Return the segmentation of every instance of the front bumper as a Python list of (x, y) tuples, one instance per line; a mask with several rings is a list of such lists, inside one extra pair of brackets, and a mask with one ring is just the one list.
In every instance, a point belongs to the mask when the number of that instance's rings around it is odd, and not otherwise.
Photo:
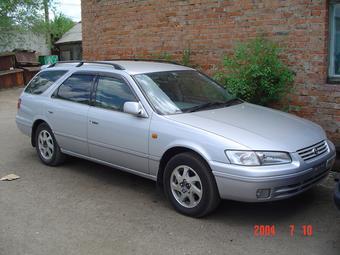
[(334, 199), (335, 203), (339, 210), (340, 210), (340, 181), (336, 186), (335, 192), (334, 195)]
[[(307, 163), (300, 159), (298, 155), (292, 153), (293, 162), (287, 165), (267, 166), (256, 167), (236, 166), (219, 162), (209, 162), (216, 180), (219, 192), (221, 198), (249, 202), (257, 202), (279, 200), (294, 196), (303, 192), (312, 187), (327, 176), (335, 160), (335, 149), (333, 144), (328, 140), (329, 152)], [(266, 190), (268, 195), (265, 197), (258, 197), (259, 190)]]

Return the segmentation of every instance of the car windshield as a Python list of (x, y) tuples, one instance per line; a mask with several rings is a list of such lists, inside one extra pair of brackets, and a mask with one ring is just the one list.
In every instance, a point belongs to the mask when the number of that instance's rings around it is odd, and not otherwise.
[(191, 112), (215, 108), (224, 107), (234, 104), (241, 103), (235, 96), (231, 95), (223, 88), (215, 82), (204, 75), (196, 71), (168, 71), (166, 72), (160, 72), (140, 74), (134, 76), (137, 81), (146, 95), (149, 101), (158, 112), (162, 114), (170, 114)]

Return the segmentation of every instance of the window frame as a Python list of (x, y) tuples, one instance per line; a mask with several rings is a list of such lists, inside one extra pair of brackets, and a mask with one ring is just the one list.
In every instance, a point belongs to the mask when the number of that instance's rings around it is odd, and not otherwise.
[[(55, 90), (52, 94), (51, 96), (52, 98), (66, 101), (79, 104), (90, 106), (92, 104), (94, 87), (97, 76), (97, 74), (92, 72), (73, 72), (75, 73), (71, 73), (66, 79), (65, 78), (62, 82)], [(63, 84), (73, 76), (74, 75), (92, 75), (93, 77), (90, 88), (90, 94), (89, 103), (82, 103), (59, 97), (58, 95), (60, 87), (64, 85)]]
[(335, 19), (335, 10), (336, 6), (340, 6), (340, 1), (338, 0), (330, 0), (329, 3), (329, 30), (328, 34), (329, 38), (328, 43), (329, 43), (328, 60), (329, 58), (328, 67), (328, 75), (327, 82), (330, 83), (340, 83), (340, 74), (335, 74), (334, 69), (335, 60), (334, 56), (335, 44), (334, 46), (336, 34)]
[[(148, 118), (149, 114), (146, 110), (146, 109), (137, 93), (126, 77), (123, 75), (116, 73), (102, 71), (80, 70), (69, 74), (54, 90), (52, 94), (51, 93), (51, 98), (67, 101), (69, 102), (81, 104), (77, 102), (60, 98), (57, 97), (57, 96), (60, 86), (62, 86), (65, 81), (69, 79), (72, 75), (76, 74), (93, 75), (94, 79), (91, 87), (91, 91), (89, 104), (85, 104), (83, 105), (88, 105), (99, 109), (118, 112), (126, 114), (129, 114), (122, 111), (120, 111), (112, 109), (107, 109), (100, 107), (94, 105), (95, 95), (96, 97), (96, 90), (99, 76), (100, 77), (109, 77), (123, 80), (125, 84), (129, 87), (134, 96), (136, 100), (141, 106), (146, 114), (146, 118)], [(135, 80), (133, 76), (130, 76), (137, 86), (137, 87), (141, 92), (146, 101), (147, 100), (145, 97), (143, 93), (140, 89), (138, 84)]]
[[(111, 109), (110, 107), (110, 109), (99, 106), (95, 104), (96, 100), (97, 91), (99, 80), (101, 77), (104, 78), (112, 78), (123, 81), (123, 82), (130, 90), (136, 101), (134, 102), (137, 102), (141, 104), (141, 101), (133, 88), (130, 84), (125, 78), (126, 77), (117, 74), (109, 73), (98, 73), (96, 77), (95, 82), (93, 89), (91, 104), (93, 107), (105, 110), (112, 111), (116, 112), (125, 113), (123, 110)], [(143, 108), (145, 107), (143, 106), (142, 106)]]

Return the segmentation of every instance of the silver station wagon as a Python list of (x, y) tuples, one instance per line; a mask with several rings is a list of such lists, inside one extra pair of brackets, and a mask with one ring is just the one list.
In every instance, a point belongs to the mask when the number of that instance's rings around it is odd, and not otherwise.
[(210, 78), (194, 69), (172, 63), (165, 63), (160, 61), (118, 60), (117, 61), (95, 62), (59, 63), (46, 67), (35, 76), (22, 93), (18, 101), (17, 126), (25, 134), (31, 137), (31, 143), (35, 147), (41, 162), (51, 166), (56, 166), (63, 162), (65, 154), (90, 160), (154, 180), (164, 188), (164, 192), (175, 209), (181, 213), (196, 217), (202, 217), (215, 209), (221, 199), (227, 199), (251, 202), (273, 201), (290, 197), (305, 191), (326, 177), (335, 160), (335, 149), (320, 126), (312, 122), (286, 113), (245, 102), (235, 97)]

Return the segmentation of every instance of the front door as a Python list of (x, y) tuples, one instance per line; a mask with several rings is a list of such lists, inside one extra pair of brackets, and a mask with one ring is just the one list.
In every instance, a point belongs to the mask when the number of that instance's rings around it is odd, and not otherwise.
[(88, 136), (89, 152), (91, 157), (131, 170), (137, 171), (145, 173), (149, 173), (148, 166), (148, 139), (150, 118), (143, 118), (134, 116), (123, 112), (123, 106), (125, 102), (139, 101), (130, 87), (120, 76), (98, 76), (97, 85), (95, 91), (93, 106), (90, 107), (88, 114)]

